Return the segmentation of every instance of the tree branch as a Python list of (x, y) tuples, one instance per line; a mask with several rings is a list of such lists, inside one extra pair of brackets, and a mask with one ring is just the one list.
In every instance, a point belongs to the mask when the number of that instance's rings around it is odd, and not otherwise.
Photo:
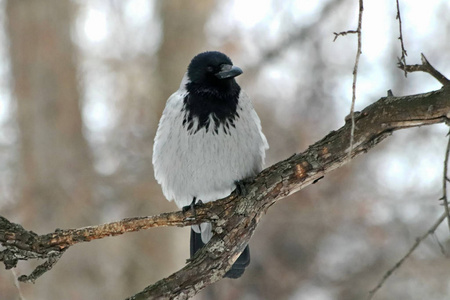
[(447, 217), (447, 223), (450, 231), (450, 216), (449, 205), (447, 196), (448, 168), (449, 157), (450, 149), (450, 131), (447, 135), (448, 137), (448, 141), (444, 159), (443, 180), (443, 197), (442, 195), (441, 199), (443, 202), (444, 206), (444, 210)]
[(444, 220), (446, 218), (446, 214), (444, 212), (438, 219), (422, 236), (418, 237), (413, 245), (405, 255), (392, 267), (387, 271), (377, 285), (377, 286), (372, 289), (369, 293), (368, 300), (372, 299), (377, 291), (382, 287), (384, 283), (395, 271), (401, 267), (404, 262), (414, 251), (429, 235), (433, 235), (439, 226)]
[(418, 71), (427, 73), (434, 77), (437, 80), (443, 85), (448, 85), (450, 84), (450, 80), (448, 79), (431, 65), (423, 53), (422, 52), (421, 57), (422, 64), (418, 65), (419, 64), (411, 65), (406, 65), (400, 58), (398, 62), (398, 67), (406, 72), (416, 72)]
[(358, 25), (356, 30), (351, 30), (343, 31), (338, 33), (334, 32), (335, 38), (334, 36), (333, 43), (340, 36), (345, 36), (348, 34), (357, 34), (357, 49), (355, 57), (355, 61), (353, 70), (352, 91), (352, 98), (350, 112), (348, 117), (351, 121), (352, 126), (350, 133), (350, 150), (348, 156), (350, 161), (353, 147), (354, 138), (355, 122), (355, 118), (354, 111), (356, 100), (356, 86), (360, 56), (362, 52), (362, 29), (363, 13), (364, 9), (363, 0), (359, 0), (359, 4)]
[(26, 260), (40, 258), (49, 260), (41, 265), (29, 276), (20, 276), (19, 281), (34, 281), (46, 271), (50, 270), (59, 257), (71, 246), (80, 242), (85, 242), (110, 236), (114, 236), (123, 234), (127, 232), (132, 232), (153, 227), (170, 226), (185, 226), (199, 223), (203, 221), (212, 219), (208, 213), (207, 206), (196, 210), (196, 219), (190, 211), (185, 213), (181, 212), (165, 213), (156, 216), (128, 218), (120, 221), (94, 226), (85, 227), (77, 229), (57, 230), (55, 232), (42, 235), (38, 235), (31, 231), (25, 230), (22, 226), (12, 223), (0, 215), (0, 243), (7, 248), (0, 253), (0, 259), (5, 265), (6, 269), (14, 268), (19, 260)]
[[(399, 59), (400, 62), (404, 65), (406, 65), (406, 60), (407, 52), (404, 45), (404, 40), (402, 30), (402, 22), (400, 10), (399, 0), (396, 0), (396, 6), (397, 12), (396, 19), (398, 20), (399, 28), (399, 35), (398, 39), (400, 40), (401, 52), (401, 56)], [(406, 78), (407, 76), (408, 71), (405, 69), (404, 69), (404, 74)]]
[[(349, 159), (351, 159), (351, 155), (353, 147), (354, 140), (355, 122), (355, 117), (354, 112), (356, 100), (356, 86), (360, 56), (362, 52), (362, 24), (364, 7), (363, 4), (363, 0), (359, 0), (359, 13), (358, 17), (357, 38), (357, 48), (354, 66), (353, 72), (352, 91), (352, 99), (350, 113), (351, 122), (350, 143)], [(336, 37), (337, 39), (337, 34)]]

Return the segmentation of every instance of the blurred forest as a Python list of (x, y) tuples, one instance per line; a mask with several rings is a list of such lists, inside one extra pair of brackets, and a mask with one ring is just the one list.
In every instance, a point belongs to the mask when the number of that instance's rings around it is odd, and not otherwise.
[[(151, 160), (154, 134), (166, 100), (178, 87), (191, 57), (203, 50), (218, 50), (227, 53), (245, 73), (237, 79), (252, 99), (269, 142), (266, 165), (270, 165), (306, 148), (329, 132), (342, 126), (350, 109), (352, 72), (356, 47), (356, 35), (341, 36), (333, 43), (334, 33), (356, 28), (358, 1), (344, 0), (311, 1), (299, 0), (192, 1), (172, 0), (0, 0), (0, 215), (38, 233), (97, 224), (134, 216), (149, 215), (176, 210), (175, 204), (167, 202), (153, 176)], [(403, 256), (419, 235), (425, 233), (443, 211), (438, 200), (442, 195), (442, 175), (447, 129), (445, 124), (397, 132), (378, 147), (327, 176), (318, 183), (282, 201), (267, 212), (251, 241), (252, 263), (240, 280), (222, 280), (201, 292), (195, 299), (294, 299), (341, 300), (364, 299), (387, 270)], [(181, 268), (189, 255), (189, 228), (159, 228), (77, 245), (69, 250), (55, 267), (34, 284), (15, 286), (14, 276), (31, 272), (37, 263), (21, 263), (14, 272), (0, 269), (0, 299), (52, 300), (57, 299), (123, 299)], [(363, 42), (357, 89), (357, 110), (384, 96), (389, 88), (397, 96), (440, 89), (439, 83), (426, 74), (409, 74), (407, 78), (395, 65), (401, 54), (395, 0), (365, 1), (363, 25)], [(447, 299), (450, 294), (450, 261), (441, 253), (437, 240), (450, 252), (450, 236), (447, 226), (442, 225), (433, 238), (428, 238), (378, 292), (375, 299)], [(450, 76), (450, 2), (445, 0), (400, 1), (408, 64), (419, 63), (421, 51), (445, 75)]]

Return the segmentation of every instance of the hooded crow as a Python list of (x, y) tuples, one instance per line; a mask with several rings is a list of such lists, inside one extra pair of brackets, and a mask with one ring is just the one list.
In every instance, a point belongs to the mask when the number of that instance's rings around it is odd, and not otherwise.
[[(191, 205), (195, 205), (196, 201), (205, 203), (226, 197), (236, 188), (236, 184), (242, 180), (257, 175), (262, 169), (268, 144), (266, 138), (262, 132), (260, 120), (254, 109), (250, 100), (234, 79), (244, 72), (233, 64), (229, 57), (218, 51), (209, 51), (196, 55), (190, 63), (178, 90), (169, 97), (158, 126), (153, 149), (153, 160), (155, 178), (162, 187), (163, 194), (169, 201), (173, 200), (181, 208)], [(212, 233), (210, 222), (192, 226), (191, 233), (191, 257), (211, 239)], [(251, 260), (248, 245), (224, 277), (239, 278)]]

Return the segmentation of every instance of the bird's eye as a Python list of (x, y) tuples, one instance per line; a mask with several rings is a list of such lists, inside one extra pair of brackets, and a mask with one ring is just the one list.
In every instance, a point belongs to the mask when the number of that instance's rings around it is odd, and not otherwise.
[(215, 69), (211, 66), (209, 66), (206, 68), (207, 72), (212, 73), (214, 70)]

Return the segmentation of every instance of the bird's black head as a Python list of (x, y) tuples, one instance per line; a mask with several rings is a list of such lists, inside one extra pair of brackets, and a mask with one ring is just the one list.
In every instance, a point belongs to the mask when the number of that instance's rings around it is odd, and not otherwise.
[(194, 57), (188, 67), (187, 73), (190, 81), (196, 84), (203, 85), (213, 88), (228, 88), (234, 81), (234, 77), (235, 77), (243, 73), (240, 68), (233, 66), (232, 62), (229, 57), (222, 53), (217, 51), (209, 51), (198, 54)]
[[(234, 120), (239, 117), (237, 110), (237, 106), (239, 101), (240, 87), (233, 78), (243, 73), (241, 69), (232, 65), (230, 58), (221, 52), (213, 51), (201, 53), (194, 57), (188, 67), (187, 73), (189, 81), (186, 85), (187, 92), (184, 101), (184, 105), (183, 109), (185, 113), (183, 123), (187, 130), (194, 134), (204, 128), (208, 133), (209, 129), (218, 134), (220, 125), (223, 125), (224, 132), (228, 135), (230, 126), (234, 127)], [(193, 129), (195, 117), (198, 119), (197, 127)], [(213, 115), (214, 124), (211, 124), (210, 116)]]

